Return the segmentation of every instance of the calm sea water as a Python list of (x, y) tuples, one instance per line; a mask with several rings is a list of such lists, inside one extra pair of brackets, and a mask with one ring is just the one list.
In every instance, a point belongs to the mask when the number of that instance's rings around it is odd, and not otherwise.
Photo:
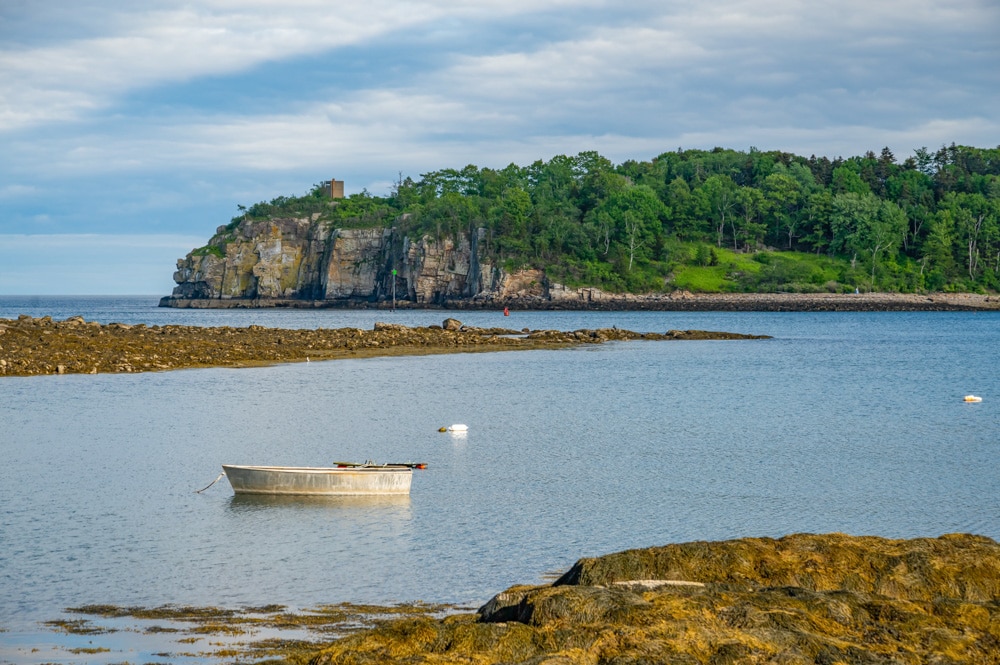
[[(155, 298), (0, 298), (0, 318), (83, 315), (87, 320), (205, 325), (368, 328), (377, 320), (427, 326), (453, 314), (470, 325), (568, 329), (617, 326), (642, 331), (695, 328), (774, 335), (772, 341), (632, 342), (563, 350), (332, 361), (248, 369), (205, 369), (130, 375), (79, 375), (0, 379), (0, 627), (0, 644), (13, 642), (68, 607), (89, 603), (247, 606), (278, 603), (300, 608), (344, 601), (386, 603), (418, 600), (476, 605), (514, 583), (540, 583), (548, 573), (565, 571), (577, 558), (672, 542), (833, 531), (900, 538), (969, 531), (1000, 539), (1000, 313), (560, 313), (309, 311), (201, 311), (158, 309)], [(318, 465), (341, 459), (428, 462), (405, 500), (237, 500), (224, 480), (202, 494), (193, 493), (216, 477), (222, 463)], [(437, 432), (438, 426), (461, 422), (470, 427), (464, 438)], [(980, 404), (962, 403), (969, 392), (983, 396)]]

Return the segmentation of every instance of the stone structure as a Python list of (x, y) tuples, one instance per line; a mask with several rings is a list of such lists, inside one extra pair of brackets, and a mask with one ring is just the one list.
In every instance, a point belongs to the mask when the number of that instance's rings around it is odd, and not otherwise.
[(329, 181), (325, 182), (323, 188), (325, 192), (330, 198), (337, 199), (344, 198), (345, 195), (344, 190), (344, 181), (333, 179)]

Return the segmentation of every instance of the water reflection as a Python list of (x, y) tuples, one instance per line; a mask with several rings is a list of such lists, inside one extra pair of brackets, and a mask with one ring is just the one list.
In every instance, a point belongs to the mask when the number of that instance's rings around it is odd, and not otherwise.
[(238, 514), (272, 510), (301, 511), (325, 511), (351, 513), (379, 513), (398, 518), (411, 516), (409, 494), (385, 495), (360, 495), (326, 496), (234, 494), (230, 500), (227, 511)]

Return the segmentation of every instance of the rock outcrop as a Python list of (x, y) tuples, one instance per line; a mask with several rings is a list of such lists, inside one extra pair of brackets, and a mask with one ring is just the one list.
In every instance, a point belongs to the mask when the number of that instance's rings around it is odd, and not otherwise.
[(481, 665), (520, 663), (559, 665), (794, 663), (910, 664), (935, 663), (1000, 663), (1000, 545), (986, 537), (964, 534), (906, 540), (848, 536), (797, 534), (778, 539), (750, 538), (716, 543), (698, 542), (631, 551), (580, 561), (553, 585), (513, 587), (497, 595), (474, 615), (400, 620), (341, 639), (320, 650), (309, 662), (316, 665), (475, 663)]
[(403, 235), (395, 228), (335, 229), (314, 218), (277, 218), (265, 220), (246, 220), (234, 225), (219, 228), (206, 247), (195, 250), (178, 261), (173, 294), (160, 303), (165, 306), (217, 307), (266, 304), (296, 306), (360, 305), (393, 300), (420, 305), (439, 305), (451, 299), (471, 299), (494, 296), (502, 287), (504, 273), (478, 255), (479, 232), (457, 238), (434, 239), (427, 236), (415, 239)]

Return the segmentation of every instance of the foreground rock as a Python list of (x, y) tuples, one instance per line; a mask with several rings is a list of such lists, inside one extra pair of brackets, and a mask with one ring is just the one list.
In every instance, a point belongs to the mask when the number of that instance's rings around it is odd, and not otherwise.
[(103, 325), (76, 317), (54, 322), (50, 317), (34, 318), (23, 315), (16, 320), (0, 319), (0, 376), (82, 373), (124, 373), (214, 366), (233, 367), (354, 357), (554, 348), (616, 340), (759, 339), (768, 337), (705, 331), (668, 331), (664, 333), (643, 333), (614, 329), (566, 331), (519, 331), (497, 328), (485, 329), (463, 326), (457, 319), (447, 319), (447, 329), (440, 326), (410, 328), (397, 324), (376, 323), (372, 331), (351, 328), (290, 330), (250, 326), (246, 328), (218, 327), (125, 325), (118, 323)]
[(552, 585), (514, 587), (498, 595), (473, 615), (456, 615), (440, 620), (425, 618), (397, 621), (340, 640), (302, 661), (316, 665), (384, 663), (439, 663), (588, 665), (633, 663), (1000, 663), (1000, 545), (988, 538), (969, 535), (949, 535), (934, 539), (895, 540), (834, 534), (691, 543), (624, 552), (595, 559), (583, 559)]

